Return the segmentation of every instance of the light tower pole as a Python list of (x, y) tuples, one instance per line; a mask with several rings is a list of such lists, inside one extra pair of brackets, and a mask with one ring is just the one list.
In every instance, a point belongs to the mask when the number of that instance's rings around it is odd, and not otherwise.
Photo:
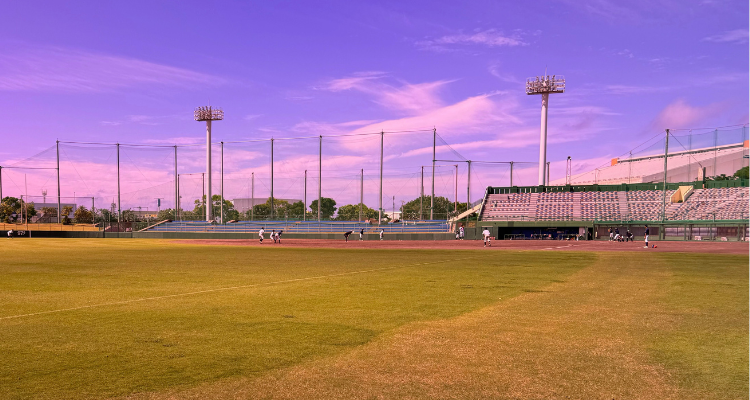
[(554, 93), (564, 93), (565, 89), (565, 80), (563, 76), (557, 77), (554, 75), (550, 76), (545, 74), (544, 76), (527, 79), (526, 86), (526, 91), (527, 95), (531, 95), (542, 94), (541, 122), (540, 137), (540, 143), (538, 184), (541, 186), (547, 183), (545, 178), (547, 135), (547, 112), (548, 108), (549, 94)]
[(207, 172), (206, 203), (206, 221), (208, 222), (212, 221), (211, 190), (211, 122), (217, 120), (221, 120), (224, 118), (224, 114), (223, 110), (214, 108), (210, 106), (196, 108), (194, 112), (194, 119), (197, 121), (206, 121), (206, 168)]

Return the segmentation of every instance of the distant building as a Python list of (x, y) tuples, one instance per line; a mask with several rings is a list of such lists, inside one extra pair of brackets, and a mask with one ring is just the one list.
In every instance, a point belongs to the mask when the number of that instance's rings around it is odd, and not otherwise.
[[(231, 200), (235, 208), (238, 212), (243, 213), (249, 210), (256, 205), (261, 204), (265, 204), (270, 198), (266, 197), (264, 198), (239, 198)], [(302, 201), (301, 199), (274, 198), (277, 200), (281, 200), (289, 202), (291, 204)]]

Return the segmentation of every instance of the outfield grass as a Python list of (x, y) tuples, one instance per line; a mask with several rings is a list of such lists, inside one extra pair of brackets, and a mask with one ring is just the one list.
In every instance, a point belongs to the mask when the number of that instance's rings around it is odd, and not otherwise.
[(152, 240), (78, 240), (32, 239), (2, 242), (0, 258), (0, 398), (208, 398), (259, 397), (296, 398), (372, 397), (459, 398), (605, 397), (748, 398), (748, 257), (686, 254), (461, 251), (435, 250), (346, 250), (222, 247), (184, 245)]

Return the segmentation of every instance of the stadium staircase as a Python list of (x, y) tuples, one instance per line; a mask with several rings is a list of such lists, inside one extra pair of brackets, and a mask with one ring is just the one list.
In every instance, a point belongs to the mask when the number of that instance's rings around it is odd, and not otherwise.
[(572, 217), (573, 220), (578, 221), (582, 220), (581, 199), (581, 193), (579, 192), (574, 192), (573, 194)]

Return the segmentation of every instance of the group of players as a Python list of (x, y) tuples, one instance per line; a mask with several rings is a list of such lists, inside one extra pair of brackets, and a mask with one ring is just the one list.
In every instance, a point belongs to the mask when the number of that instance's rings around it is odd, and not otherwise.
[[(274, 229), (271, 234), (269, 238), (273, 240), (275, 244), (276, 243), (281, 243), (281, 236), (283, 232), (283, 230), (279, 230), (278, 232)], [(265, 231), (263, 227), (262, 226), (258, 233), (259, 237), (259, 243), (263, 243)]]
[[(632, 233), (628, 227), (624, 235), (620, 234), (618, 226), (614, 228), (614, 231), (611, 227), (608, 229), (609, 237), (609, 241), (624, 242), (634, 242), (634, 237)], [(645, 225), (645, 244), (644, 248), (649, 248), (649, 235), (650, 231), (648, 225)]]

